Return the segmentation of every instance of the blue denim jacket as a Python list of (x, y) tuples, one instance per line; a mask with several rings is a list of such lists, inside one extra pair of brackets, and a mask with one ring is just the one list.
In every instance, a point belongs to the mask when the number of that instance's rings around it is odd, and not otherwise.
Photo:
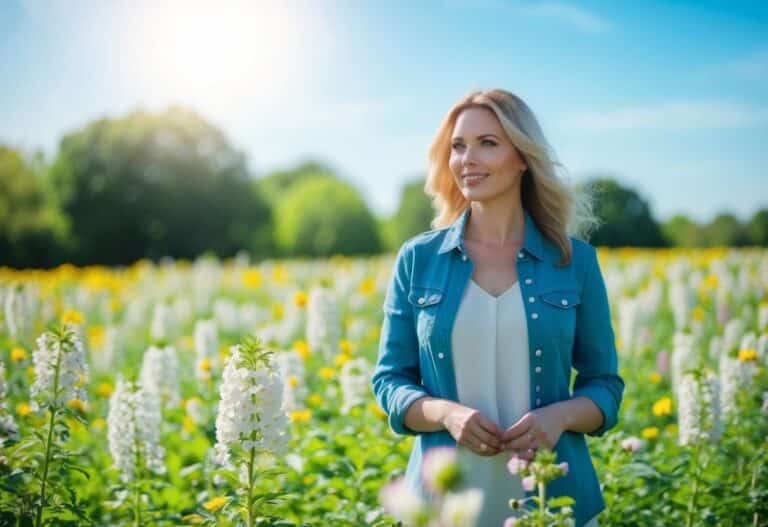
[[(398, 435), (416, 435), (404, 478), (412, 488), (426, 496), (421, 479), (421, 462), (424, 453), (432, 447), (457, 444), (448, 431), (418, 432), (405, 427), (404, 418), (410, 405), (419, 398), (428, 395), (458, 402), (451, 350), (451, 334), (454, 321), (465, 288), (473, 272), (473, 264), (463, 245), (464, 227), (472, 209), (468, 208), (450, 227), (424, 232), (405, 242), (398, 253), (383, 306), (384, 317), (380, 339), (378, 360), (371, 378), (375, 399), (387, 413), (390, 427)], [(594, 246), (572, 237), (573, 257), (568, 266), (556, 267), (561, 255), (558, 248), (543, 236), (526, 209), (524, 245), (518, 254), (517, 271), (528, 323), (531, 406), (537, 408), (579, 396), (588, 397), (598, 406), (604, 417), (603, 424), (588, 435), (600, 436), (616, 425), (625, 383), (617, 373), (618, 361), (606, 289)], [(605, 506), (600, 486), (583, 433), (564, 431), (554, 448), (559, 460), (569, 462), (569, 474), (550, 483), (547, 496), (568, 495), (575, 499), (574, 512), (577, 527), (599, 513)], [(572, 366), (576, 371), (572, 393), (570, 384)]]

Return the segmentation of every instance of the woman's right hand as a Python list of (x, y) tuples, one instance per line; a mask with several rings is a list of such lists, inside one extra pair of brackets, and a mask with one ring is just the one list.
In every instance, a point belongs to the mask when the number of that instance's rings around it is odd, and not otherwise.
[(483, 456), (492, 456), (498, 454), (501, 450), (501, 436), (503, 432), (498, 426), (475, 409), (460, 404), (454, 403), (449, 408), (443, 420), (443, 424), (458, 444), (464, 445), (478, 455)]

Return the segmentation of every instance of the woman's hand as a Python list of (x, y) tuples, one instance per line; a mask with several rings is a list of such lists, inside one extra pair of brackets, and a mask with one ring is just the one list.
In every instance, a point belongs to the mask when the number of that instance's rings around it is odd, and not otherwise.
[(536, 449), (542, 446), (552, 450), (565, 429), (561, 415), (553, 404), (528, 412), (502, 434), (502, 450), (508, 451), (515, 454), (519, 457), (529, 461), (535, 457)]
[(463, 444), (479, 456), (492, 456), (500, 453), (501, 437), (502, 431), (498, 425), (481, 414), (478, 410), (458, 404), (452, 404), (443, 420), (443, 424), (458, 444)]

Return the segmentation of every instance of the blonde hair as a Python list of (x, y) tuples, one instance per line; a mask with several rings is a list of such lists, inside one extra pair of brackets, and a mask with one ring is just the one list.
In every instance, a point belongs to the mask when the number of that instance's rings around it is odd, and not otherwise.
[(437, 131), (429, 151), (428, 173), (424, 189), (431, 197), (433, 206), (437, 213), (431, 224), (433, 228), (447, 227), (459, 217), (469, 204), (456, 183), (449, 167), (449, 159), (451, 151), (451, 138), (456, 121), (462, 110), (474, 107), (487, 108), (495, 114), (507, 135), (524, 160), (528, 168), (523, 174), (521, 185), (521, 201), (524, 209), (529, 212), (543, 235), (559, 247), (563, 257), (558, 265), (566, 265), (571, 261), (572, 249), (569, 232), (585, 236), (598, 222), (593, 213), (592, 196), (588, 190), (577, 191), (556, 174), (555, 167), (563, 167), (555, 158), (553, 151), (544, 136), (537, 119), (524, 101), (512, 93), (499, 89), (484, 91), (473, 91), (457, 102), (448, 112)]

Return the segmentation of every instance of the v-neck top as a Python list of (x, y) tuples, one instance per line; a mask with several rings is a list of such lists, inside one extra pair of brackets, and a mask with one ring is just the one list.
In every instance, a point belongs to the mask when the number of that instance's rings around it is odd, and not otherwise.
[[(512, 425), (530, 409), (527, 323), (518, 280), (498, 297), (491, 295), (470, 278), (457, 313), (451, 335), (454, 367), (458, 397), (461, 404), (478, 410), (503, 430)], [(484, 493), (482, 510), (476, 525), (501, 526), (513, 513), (508, 504), (509, 498), (525, 498), (520, 477), (510, 474), (506, 466), (511, 455), (505, 452), (491, 457), (479, 456), (463, 445), (457, 444), (457, 457), (464, 475), (462, 488), (480, 487)]]
[[(451, 335), (454, 367), (459, 403), (478, 410), (505, 431), (530, 410), (528, 336), (526, 317), (519, 281), (496, 297), (482, 289), (474, 280), (470, 279), (459, 306)], [(504, 451), (494, 456), (479, 456), (463, 445), (457, 444), (457, 458), (464, 475), (462, 488), (481, 488), (484, 493), (482, 510), (476, 525), (501, 527), (507, 518), (521, 515), (520, 511), (513, 511), (508, 504), (510, 498), (523, 499), (525, 495), (520, 476), (510, 474), (506, 466), (512, 454)], [(587, 526), (597, 526), (595, 518)]]

